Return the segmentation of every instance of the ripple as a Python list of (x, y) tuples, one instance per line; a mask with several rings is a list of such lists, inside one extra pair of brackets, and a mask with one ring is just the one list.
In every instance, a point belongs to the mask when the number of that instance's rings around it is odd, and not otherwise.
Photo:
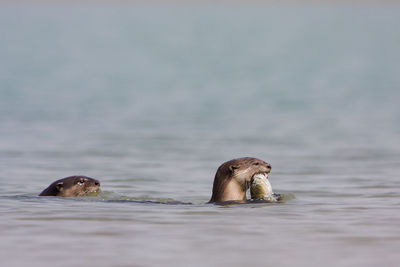
[(374, 194), (366, 197), (369, 198), (399, 198), (400, 196), (400, 194), (396, 192), (390, 192), (386, 193), (382, 193)]

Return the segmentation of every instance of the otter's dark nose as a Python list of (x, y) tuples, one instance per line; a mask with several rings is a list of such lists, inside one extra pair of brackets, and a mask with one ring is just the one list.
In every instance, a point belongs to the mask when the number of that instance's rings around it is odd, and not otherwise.
[(96, 186), (99, 186), (100, 184), (101, 183), (97, 180), (94, 182)]
[(266, 166), (267, 168), (272, 169), (271, 165), (267, 163)]

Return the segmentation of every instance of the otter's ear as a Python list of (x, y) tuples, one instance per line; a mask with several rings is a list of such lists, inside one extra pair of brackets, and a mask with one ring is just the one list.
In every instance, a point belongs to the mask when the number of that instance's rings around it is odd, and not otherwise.
[(63, 191), (63, 182), (60, 182), (56, 184), (56, 188), (59, 192)]
[(233, 172), (235, 172), (233, 171), (239, 168), (239, 166), (234, 165), (230, 165), (229, 168), (230, 171)]

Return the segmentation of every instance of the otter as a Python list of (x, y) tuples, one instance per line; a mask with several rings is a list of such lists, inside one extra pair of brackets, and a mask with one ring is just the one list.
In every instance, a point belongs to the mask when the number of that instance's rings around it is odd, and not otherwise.
[(70, 197), (83, 196), (91, 194), (97, 194), (100, 189), (100, 182), (97, 180), (89, 177), (83, 176), (70, 176), (56, 181), (51, 184), (38, 195), (41, 196), (51, 196)]
[(255, 175), (260, 174), (268, 174), (271, 170), (271, 165), (259, 159), (250, 157), (245, 157), (243, 158), (233, 159), (222, 164), (217, 170), (214, 180), (212, 192), (212, 196), (209, 203), (231, 201), (241, 203), (246, 203), (246, 192), (250, 187)]

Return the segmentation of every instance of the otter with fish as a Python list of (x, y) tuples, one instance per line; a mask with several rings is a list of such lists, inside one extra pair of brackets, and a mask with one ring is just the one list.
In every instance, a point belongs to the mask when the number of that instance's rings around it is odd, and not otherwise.
[(83, 176), (70, 176), (56, 181), (51, 184), (38, 195), (41, 196), (49, 196), (72, 197), (92, 195), (95, 195), (99, 193), (100, 189), (100, 182), (97, 180), (89, 177)]
[(256, 158), (245, 157), (243, 158), (233, 159), (222, 164), (218, 169), (215, 176), (213, 186), (211, 199), (210, 199), (209, 203), (222, 202), (230, 201), (240, 203), (246, 203), (246, 191), (251, 187), (251, 198), (254, 200), (262, 200), (270, 202), (276, 202), (280, 200), (281, 196), (272, 192), (271, 186), (268, 180), (268, 175), (271, 170), (271, 164)]

